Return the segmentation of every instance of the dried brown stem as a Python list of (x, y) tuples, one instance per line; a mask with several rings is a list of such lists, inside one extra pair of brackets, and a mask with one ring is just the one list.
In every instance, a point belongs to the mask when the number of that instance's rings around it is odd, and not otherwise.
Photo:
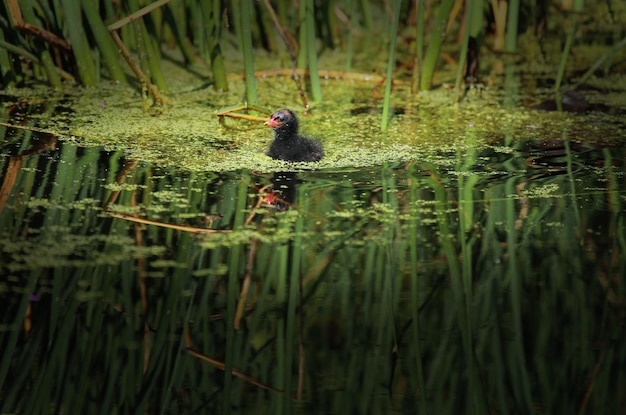
[(68, 51), (72, 51), (71, 45), (65, 40), (60, 38), (53, 33), (33, 25), (24, 21), (19, 4), (17, 0), (7, 0), (7, 7), (12, 20), (15, 27), (19, 29), (30, 33), (39, 38), (45, 42), (58, 46)]
[(160, 0), (143, 8), (120, 20), (108, 26), (108, 29), (114, 41), (120, 50), (122, 55), (129, 65), (134, 74), (147, 89), (151, 96), (162, 105), (168, 104), (170, 103), (168, 99), (160, 93), (157, 87), (151, 83), (147, 76), (141, 70), (135, 61), (119, 36), (117, 30), (129, 23), (134, 21), (149, 13), (155, 9), (167, 4), (170, 0)]
[[(185, 323), (184, 335), (185, 345), (188, 353), (195, 357), (205, 361), (209, 363), (220, 370), (225, 371), (225, 363), (197, 351), (193, 348), (193, 344), (190, 333), (188, 323)], [(233, 368), (231, 374), (264, 389), (280, 393), (284, 391), (269, 386), (242, 372), (237, 369)]]
[(224, 230), (212, 229), (200, 228), (182, 225), (178, 225), (155, 221), (139, 217), (132, 216), (109, 211), (106, 211), (106, 214), (112, 217), (121, 219), (126, 220), (132, 222), (139, 223), (173, 229), (191, 233), (200, 234), (223, 233), (227, 232), (231, 232), (231, 230)]
[(169, 100), (159, 92), (157, 87), (151, 83), (147, 76), (143, 73), (133, 58), (116, 31), (111, 29), (109, 25), (109, 30), (114, 41), (133, 72), (143, 85), (144, 84), (154, 99), (163, 105), (169, 103)]
[(108, 27), (109, 31), (114, 31), (140, 18), (156, 9), (161, 7), (166, 4), (172, 0), (161, 0), (154, 3), (150, 4), (122, 19), (112, 24)]

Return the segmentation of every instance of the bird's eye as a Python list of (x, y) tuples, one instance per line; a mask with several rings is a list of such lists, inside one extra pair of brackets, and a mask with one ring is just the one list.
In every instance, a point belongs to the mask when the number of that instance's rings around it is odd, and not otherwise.
[(285, 119), (285, 115), (281, 113), (277, 115), (277, 117), (282, 123)]

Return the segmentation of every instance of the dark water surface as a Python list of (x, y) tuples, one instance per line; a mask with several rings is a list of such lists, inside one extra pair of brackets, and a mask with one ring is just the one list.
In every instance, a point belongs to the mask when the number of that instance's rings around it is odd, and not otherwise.
[(626, 408), (626, 339), (623, 314), (626, 303), (625, 149), (562, 142), (530, 143), (445, 154), (449, 165), (417, 161), (337, 171), (193, 173), (133, 162), (118, 151), (77, 147), (44, 135), (28, 135), (2, 147), (0, 210), (0, 286), (1, 316), (0, 413), (169, 413), (202, 413), (437, 414), (622, 413)]

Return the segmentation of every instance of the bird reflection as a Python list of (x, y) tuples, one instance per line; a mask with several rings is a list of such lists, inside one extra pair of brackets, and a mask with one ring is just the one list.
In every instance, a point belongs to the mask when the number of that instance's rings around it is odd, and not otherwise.
[(276, 210), (281, 212), (289, 209), (295, 202), (297, 185), (303, 182), (297, 178), (297, 173), (293, 172), (278, 172), (273, 174), (271, 181), (271, 187), (265, 197), (264, 202), (266, 205), (273, 206)]

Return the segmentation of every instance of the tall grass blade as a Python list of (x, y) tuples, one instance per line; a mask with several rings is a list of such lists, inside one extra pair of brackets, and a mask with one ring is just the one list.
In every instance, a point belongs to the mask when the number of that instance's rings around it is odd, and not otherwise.
[(242, 30), (241, 34), (242, 50), (244, 61), (244, 69), (246, 89), (246, 100), (248, 105), (258, 105), (258, 100), (257, 96), (256, 83), (254, 71), (254, 57), (252, 43), (252, 36), (251, 31), (246, 28), (251, 28), (251, 19), (253, 6), (252, 4), (252, 0), (242, 0), (241, 5), (241, 24)]
[(383, 110), (381, 124), (381, 130), (384, 131), (388, 128), (389, 116), (391, 96), (391, 92), (393, 81), (393, 73), (395, 65), (395, 57), (399, 20), (402, 0), (394, 0), (392, 4), (393, 20), (391, 27), (387, 69)]
[(67, 28), (72, 46), (73, 53), (76, 60), (79, 74), (83, 84), (89, 86), (95, 86), (96, 82), (96, 70), (94, 65), (94, 61), (82, 21), (80, 0), (61, 0), (67, 23)]
[(415, 59), (412, 76), (412, 92), (416, 94), (419, 90), (419, 81), (422, 69), (424, 48), (425, 28), (425, 0), (417, 0), (416, 14), (415, 51)]
[(114, 43), (111, 38), (109, 33), (100, 16), (97, 3), (90, 0), (82, 0), (82, 9), (89, 24), (90, 31), (92, 32), (98, 46), (98, 50), (102, 55), (110, 73), (110, 78), (115, 81), (126, 83), (126, 77), (119, 60), (119, 53)]
[(572, 22), (562, 53), (558, 69), (556, 76), (555, 85), (555, 95), (556, 103), (558, 111), (562, 111), (562, 94), (561, 88), (569, 55), (574, 39), (577, 29), (577, 24), (574, 22)]
[(429, 43), (422, 67), (422, 70), (420, 78), (420, 90), (429, 90), (432, 85), (435, 69), (439, 59), (439, 55), (446, 32), (446, 27), (448, 18), (454, 4), (455, 0), (443, 0), (439, 6), (433, 23), (433, 30), (431, 34), (431, 39)]
[(517, 35), (519, 23), (520, 0), (510, 0), (508, 10), (507, 25), (505, 37), (505, 50), (511, 53), (516, 51), (517, 41)]
[[(210, 3), (204, 2), (201, 3), (203, 9), (209, 8), (207, 34), (209, 49), (209, 53), (211, 64), (211, 68), (216, 89), (221, 90), (227, 90), (228, 86), (227, 75), (221, 45), (223, 33), (222, 28), (222, 18), (221, 1), (214, 1)], [(205, 10), (205, 16), (207, 15)]]
[(315, 22), (314, 17), (315, 9), (314, 0), (304, 0), (306, 7), (304, 29), (306, 33), (306, 47), (312, 97), (314, 101), (318, 103), (322, 101), (322, 94), (318, 68), (317, 55), (317, 42), (315, 34)]

